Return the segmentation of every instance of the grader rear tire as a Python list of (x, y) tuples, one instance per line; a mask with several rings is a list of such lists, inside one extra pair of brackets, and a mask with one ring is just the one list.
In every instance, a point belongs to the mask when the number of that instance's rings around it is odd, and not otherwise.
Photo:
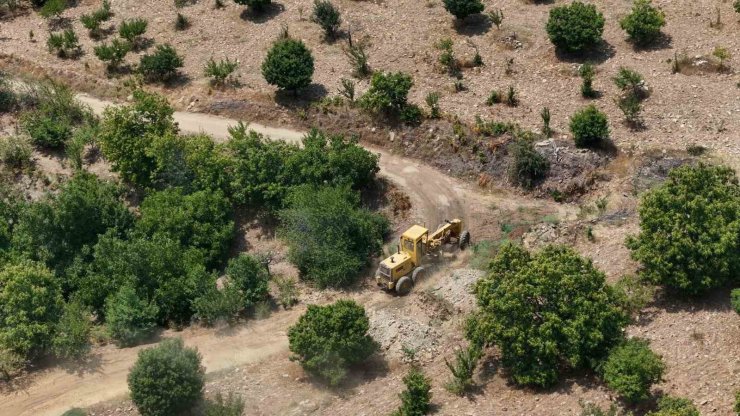
[(424, 277), (425, 273), (425, 268), (423, 267), (418, 267), (413, 271), (412, 276), (412, 280), (415, 285), (420, 279)]
[(396, 282), (395, 289), (399, 296), (403, 296), (409, 293), (412, 287), (413, 287), (413, 283), (412, 279), (408, 276), (403, 276)]
[(459, 249), (464, 250), (470, 243), (471, 236), (468, 230), (466, 230), (461, 233), (459, 240)]

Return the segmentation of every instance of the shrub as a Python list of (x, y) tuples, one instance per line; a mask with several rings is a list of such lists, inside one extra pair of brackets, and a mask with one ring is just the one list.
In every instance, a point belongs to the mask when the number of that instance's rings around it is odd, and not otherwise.
[(67, 7), (67, 0), (45, 0), (41, 6), (42, 6), (39, 10), (39, 14), (43, 17), (47, 19), (58, 19)]
[(217, 62), (210, 58), (204, 69), (204, 75), (208, 77), (212, 78), (211, 82), (216, 85), (222, 86), (226, 84), (227, 79), (233, 84), (232, 75), (238, 66), (239, 62), (237, 60), (231, 61), (228, 57)]
[(547, 158), (536, 151), (533, 144), (530, 140), (522, 139), (517, 139), (510, 147), (513, 158), (510, 170), (510, 178), (512, 182), (522, 187), (530, 189), (539, 181), (545, 178), (549, 170), (550, 163)]
[(175, 30), (177, 31), (181, 31), (185, 30), (190, 27), (191, 24), (189, 19), (181, 13), (177, 13), (174, 25)]
[(363, 78), (370, 75), (371, 71), (368, 62), (368, 56), (366, 52), (366, 43), (360, 40), (359, 42), (351, 43), (344, 51), (353, 69), (353, 75), (359, 78)]
[(588, 147), (600, 145), (604, 141), (608, 139), (609, 135), (609, 129), (606, 115), (599, 111), (594, 105), (590, 105), (572, 116), (570, 123), (570, 129), (577, 147)]
[(122, 287), (106, 301), (105, 314), (107, 328), (110, 336), (116, 344), (122, 347), (134, 346), (150, 337), (156, 328), (156, 320), (158, 312), (157, 306), (139, 297), (133, 287), (127, 285)]
[(91, 320), (90, 310), (75, 300), (66, 304), (63, 312), (58, 323), (56, 324), (55, 333), (52, 343), (52, 350), (56, 356), (64, 359), (79, 358), (85, 355), (89, 350), (90, 346)]
[(500, 91), (494, 90), (489, 94), (489, 96), (486, 101), (486, 105), (491, 106), (502, 102), (502, 95)]
[(234, 223), (231, 217), (231, 205), (227, 198), (219, 191), (204, 190), (185, 195), (181, 189), (171, 188), (148, 195), (143, 201), (140, 208), (141, 214), (140, 218), (136, 225), (136, 229), (149, 236), (160, 234), (179, 242), (183, 247), (193, 248), (201, 252), (209, 267), (216, 267), (223, 260), (234, 233)]
[(314, 60), (309, 49), (305, 45), (302, 41), (289, 38), (284, 38), (276, 41), (271, 48), (262, 64), (261, 70), (264, 77), (268, 84), (274, 85), (281, 89), (296, 91), (309, 85), (311, 82), (314, 71)]
[(233, 0), (238, 4), (247, 6), (251, 11), (259, 13), (264, 11), (267, 7), (271, 5), (271, 0)]
[(403, 379), (405, 390), (399, 394), (402, 403), (399, 409), (392, 416), (423, 416), (429, 413), (431, 408), (431, 380), (425, 376), (421, 370), (416, 367), (412, 367)]
[(654, 42), (659, 38), (661, 29), (665, 24), (665, 17), (663, 12), (652, 5), (651, 0), (635, 0), (631, 12), (620, 21), (621, 28), (626, 31), (631, 41), (637, 45), (642, 46), (648, 45)]
[(245, 406), (245, 401), (240, 396), (230, 392), (226, 399), (224, 399), (222, 393), (218, 392), (213, 400), (206, 400), (205, 407), (205, 412), (204, 416), (240, 416), (243, 414)]
[(491, 21), (496, 27), (499, 30), (504, 19), (504, 15), (502, 11), (502, 10), (497, 8), (489, 12), (488, 11), (488, 16)]
[(367, 110), (374, 112), (378, 112), (397, 113), (407, 106), (407, 99), (409, 91), (413, 85), (413, 81), (411, 76), (401, 72), (394, 73), (375, 73), (371, 80), (370, 87), (366, 93), (360, 98), (360, 105)]
[(335, 37), (341, 23), (341, 15), (338, 9), (328, 0), (315, 0), (312, 18), (312, 21), (318, 24), (324, 31), (326, 37), (331, 38)]
[(402, 108), (398, 118), (403, 122), (409, 125), (418, 125), (421, 123), (423, 116), (422, 110), (416, 105), (412, 104), (408, 104)]
[(575, 1), (569, 5), (551, 8), (546, 28), (550, 41), (558, 48), (568, 52), (579, 53), (598, 45), (601, 41), (605, 19), (593, 4), (585, 4), (579, 1)]
[(26, 136), (18, 135), (13, 136), (8, 136), (0, 138), (0, 160), (9, 167), (20, 169), (31, 165), (32, 161), (33, 149), (30, 142)]
[(718, 69), (722, 70), (726, 69), (725, 65), (725, 61), (733, 57), (727, 49), (723, 47), (717, 46), (712, 53), (713, 56), (719, 60)]
[(193, 301), (193, 307), (197, 318), (205, 325), (212, 325), (220, 320), (224, 320), (230, 323), (235, 321), (238, 315), (244, 308), (244, 301), (242, 295), (236, 285), (229, 282), (221, 290), (217, 289), (215, 283)]
[(269, 296), (269, 271), (267, 265), (259, 261), (255, 258), (247, 254), (242, 254), (229, 260), (226, 271), (230, 283), (241, 292), (242, 307), (248, 308), (265, 299)]
[(593, 88), (593, 81), (595, 73), (594, 67), (589, 63), (584, 63), (579, 69), (579, 74), (583, 81), (581, 88), (581, 92), (583, 97), (588, 98), (593, 98), (597, 96), (596, 92)]
[(107, 160), (111, 162), (113, 171), (119, 172), (123, 180), (142, 186), (147, 186), (151, 184), (153, 174), (157, 169), (157, 161), (152, 154), (153, 137), (163, 136), (170, 132), (176, 131), (176, 125), (173, 119), (174, 110), (170, 107), (166, 99), (158, 95), (140, 90), (135, 90), (133, 94), (133, 102), (128, 105), (117, 107), (109, 107), (105, 110), (98, 139), (103, 153)]
[(456, 352), (456, 360), (454, 365), (445, 359), (445, 363), (452, 375), (452, 380), (446, 384), (446, 388), (451, 392), (458, 395), (462, 395), (473, 387), (473, 377), (476, 366), (481, 357), (482, 353), (481, 347), (473, 342), (467, 349), (460, 350)]
[(438, 41), (434, 46), (441, 51), (438, 61), (446, 70), (450, 76), (461, 77), (461, 75), (458, 61), (455, 57), (453, 49), (453, 41), (449, 38), (444, 38)]
[(181, 338), (167, 339), (155, 347), (140, 351), (136, 362), (128, 375), (128, 382), (131, 398), (142, 416), (165, 416), (183, 413), (190, 410), (202, 399), (204, 383), (204, 370), (200, 363), (202, 359), (196, 349), (185, 348)]
[(613, 79), (616, 86), (626, 95), (633, 95), (640, 99), (644, 97), (645, 93), (644, 82), (642, 75), (635, 71), (624, 67), (620, 67), (617, 75)]
[(560, 246), (548, 246), (538, 253), (531, 254), (522, 248), (509, 244), (502, 247), (490, 265), (490, 274), (476, 284), (476, 296), (480, 311), (467, 322), (467, 336), (473, 343), (494, 344), (500, 349), (501, 361), (515, 382), (522, 385), (552, 386), (558, 379), (560, 371), (566, 368), (582, 368), (592, 366), (622, 339), (622, 330), (629, 320), (618, 305), (618, 297), (605, 282), (605, 275), (571, 249)]
[(542, 133), (548, 139), (552, 134), (552, 130), (550, 126), (551, 117), (551, 113), (549, 107), (544, 107), (540, 114), (543, 122)]
[(640, 220), (640, 235), (628, 239), (627, 243), (634, 259), (642, 263), (641, 276), (651, 282), (664, 285), (688, 295), (695, 295), (737, 280), (736, 270), (740, 267), (740, 188), (737, 177), (731, 168), (700, 165), (694, 166), (682, 166), (671, 171), (666, 182), (644, 195), (639, 208)]
[(736, 289), (731, 290), (731, 304), (734, 310), (739, 314), (740, 314), (740, 288)]
[[(733, 4), (734, 10), (738, 13), (740, 13), (740, 0), (736, 0)], [(736, 410), (738, 411), (739, 414), (740, 412), (740, 410)]]
[(54, 52), (59, 58), (75, 58), (80, 54), (81, 50), (78, 37), (77, 36), (73, 29), (69, 28), (59, 33), (50, 33), (47, 42), (47, 47), (50, 52)]
[(63, 413), (61, 416), (87, 416), (87, 412), (82, 409), (78, 408), (73, 408)]
[(141, 42), (141, 38), (146, 32), (149, 23), (144, 19), (138, 18), (128, 20), (124, 19), (120, 24), (118, 32), (120, 37), (126, 40), (134, 47), (138, 47)]
[(430, 107), (430, 113), (429, 117), (433, 119), (438, 119), (441, 115), (439, 104), (440, 94), (437, 92), (431, 92), (427, 94), (425, 100), (426, 104)]
[[(735, 395), (735, 399), (734, 410), (737, 414), (740, 414), (740, 390), (738, 390)], [(740, 1), (739, 1), (735, 3), (736, 11), (737, 9), (740, 14)]]
[(655, 293), (655, 287), (643, 281), (637, 275), (626, 275), (619, 280), (614, 286), (616, 291), (620, 294), (623, 308), (630, 316), (636, 316), (647, 304), (653, 300)]
[(12, 85), (5, 76), (4, 74), (0, 73), (0, 113), (5, 112), (9, 112), (15, 110), (17, 106), (18, 102), (18, 98), (14, 90)]
[(444, 6), (447, 11), (458, 19), (462, 20), (466, 18), (467, 16), (480, 13), (484, 10), (484, 6), (480, 0), (443, 0)]
[(8, 381), (15, 375), (21, 371), (27, 363), (25, 356), (4, 348), (0, 348), (0, 378)]
[(298, 360), (305, 370), (327, 380), (331, 385), (336, 385), (344, 379), (349, 366), (366, 361), (376, 351), (377, 345), (367, 332), (369, 328), (369, 322), (363, 307), (351, 300), (339, 300), (333, 304), (325, 306), (309, 305), (305, 314), (301, 316), (296, 324), (289, 329), (288, 334), (290, 351), (295, 355), (291, 358)]
[(698, 410), (692, 402), (688, 399), (669, 396), (665, 396), (658, 400), (658, 411), (646, 413), (646, 416), (701, 416)]
[(346, 286), (355, 280), (363, 266), (367, 265), (370, 256), (379, 251), (383, 236), (388, 228), (388, 222), (384, 217), (359, 207), (359, 195), (346, 188), (299, 186), (288, 196), (288, 208), (280, 212), (282, 223), (281, 232), (289, 247), (289, 258), (298, 268), (303, 278), (313, 282), (320, 287), (339, 287)]
[(71, 122), (66, 114), (58, 114), (57, 119), (51, 114), (45, 114), (38, 110), (36, 111), (30, 111), (23, 114), (20, 119), (21, 124), (26, 133), (30, 136), (34, 144), (42, 147), (51, 148), (57, 148), (62, 147), (67, 140), (73, 135), (73, 129)]
[(178, 69), (182, 67), (184, 63), (182, 57), (178, 55), (176, 50), (168, 44), (163, 45), (158, 45), (154, 53), (142, 56), (140, 62), (138, 70), (145, 79), (149, 82), (155, 82), (168, 81), (177, 75)]
[(123, 41), (118, 39), (114, 39), (111, 44), (105, 43), (94, 47), (94, 52), (97, 58), (107, 64), (108, 71), (112, 71), (118, 68), (130, 50), (131, 44), (127, 41)]
[(295, 280), (287, 277), (282, 277), (278, 276), (273, 279), (278, 291), (277, 299), (280, 305), (282, 305), (284, 309), (288, 309), (298, 302), (299, 290), (296, 285)]
[(0, 271), (0, 349), (9, 351), (23, 357), (32, 358), (46, 351), (51, 345), (56, 324), (63, 309), (63, 302), (60, 288), (57, 280), (51, 272), (42, 265), (25, 261), (24, 263), (7, 265)]
[(102, 22), (98, 17), (93, 14), (84, 14), (80, 16), (80, 21), (85, 28), (88, 29), (90, 37), (95, 39), (99, 38), (101, 34), (100, 30)]
[(651, 385), (661, 381), (665, 369), (665, 365), (660, 357), (651, 350), (647, 341), (633, 338), (614, 348), (610, 353), (601, 370), (604, 380), (609, 388), (615, 391), (625, 400), (629, 403), (635, 403), (643, 401), (649, 398)]
[(507, 91), (506, 104), (511, 107), (515, 107), (519, 105), (519, 100), (515, 89), (513, 86), (509, 86), (508, 90)]
[(618, 107), (623, 113), (625, 117), (625, 121), (632, 127), (639, 127), (642, 123), (641, 113), (642, 107), (639, 98), (632, 94), (630, 94), (615, 100)]

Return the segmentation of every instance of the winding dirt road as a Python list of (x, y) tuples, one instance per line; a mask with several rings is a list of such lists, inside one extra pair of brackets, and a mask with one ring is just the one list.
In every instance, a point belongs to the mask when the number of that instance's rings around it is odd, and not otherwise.
[[(123, 349), (108, 346), (95, 350), (91, 363), (69, 370), (56, 366), (35, 372), (11, 386), (0, 385), (0, 415), (57, 416), (72, 407), (84, 407), (126, 395), (127, 390), (126, 377), (129, 369), (135, 361), (138, 352), (142, 347)], [(377, 149), (370, 149), (380, 154), (381, 173), (401, 187), (410, 197), (419, 220), (433, 226), (449, 217), (468, 217), (471, 207), (487, 207), (491, 204), (528, 205), (533, 201), (510, 195), (491, 195), (478, 193), (465, 184), (417, 161), (403, 158)], [(181, 336), (188, 346), (196, 346), (202, 355), (206, 371), (210, 373), (240, 365), (262, 361), (276, 355), (286, 355), (288, 350), (286, 331), (302, 312), (302, 307), (273, 314), (270, 318), (259, 321), (251, 321), (226, 333), (213, 329), (191, 328), (176, 334), (169, 333), (164, 336)], [(226, 140), (228, 136), (227, 128), (238, 121), (210, 115), (181, 112), (176, 112), (174, 117), (184, 133), (206, 133), (218, 140)], [(275, 140), (283, 140), (295, 143), (300, 142), (303, 132), (250, 124), (250, 128)], [(80, 94), (79, 99), (100, 114), (110, 103)]]

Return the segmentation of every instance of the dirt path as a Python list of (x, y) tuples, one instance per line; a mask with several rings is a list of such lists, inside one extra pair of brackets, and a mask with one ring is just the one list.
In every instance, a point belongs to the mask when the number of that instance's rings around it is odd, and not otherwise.
[[(27, 380), (20, 380), (17, 387), (0, 390), (0, 415), (57, 416), (71, 407), (83, 407), (125, 395), (127, 391), (126, 376), (141, 347), (124, 349), (109, 346), (98, 350), (89, 369), (76, 368), (70, 371), (57, 366), (30, 374)], [(469, 227), (475, 231), (475, 218), (494, 204), (511, 208), (542, 205), (543, 201), (536, 201), (508, 193), (484, 194), (463, 183), (417, 161), (404, 158), (376, 149), (370, 149), (381, 155), (380, 161), (381, 173), (396, 183), (410, 196), (418, 220), (432, 228), (446, 218), (461, 217), (469, 221)], [(174, 335), (182, 337), (188, 346), (196, 346), (201, 353), (208, 373), (240, 365), (259, 362), (271, 356), (287, 352), (287, 329), (303, 311), (300, 309), (277, 313), (265, 320), (252, 322), (226, 333), (211, 329), (192, 328)], [(227, 128), (238, 121), (210, 115), (181, 112), (176, 112), (174, 117), (184, 133), (206, 133), (218, 140), (225, 140), (228, 136)], [(297, 143), (302, 138), (303, 132), (250, 124), (250, 128), (272, 138)], [(99, 114), (111, 103), (80, 94), (79, 99)], [(567, 208), (559, 205), (556, 211), (563, 217), (569, 215)]]

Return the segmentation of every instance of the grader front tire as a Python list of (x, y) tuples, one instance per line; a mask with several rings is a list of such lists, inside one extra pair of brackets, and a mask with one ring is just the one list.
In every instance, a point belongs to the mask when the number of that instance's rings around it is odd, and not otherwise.
[(468, 230), (466, 230), (461, 233), (459, 240), (459, 247), (462, 251), (463, 250), (470, 244), (471, 236)]
[(404, 276), (399, 279), (396, 284), (395, 287), (396, 292), (401, 296), (408, 294), (413, 286), (413, 282), (411, 278), (407, 276)]

